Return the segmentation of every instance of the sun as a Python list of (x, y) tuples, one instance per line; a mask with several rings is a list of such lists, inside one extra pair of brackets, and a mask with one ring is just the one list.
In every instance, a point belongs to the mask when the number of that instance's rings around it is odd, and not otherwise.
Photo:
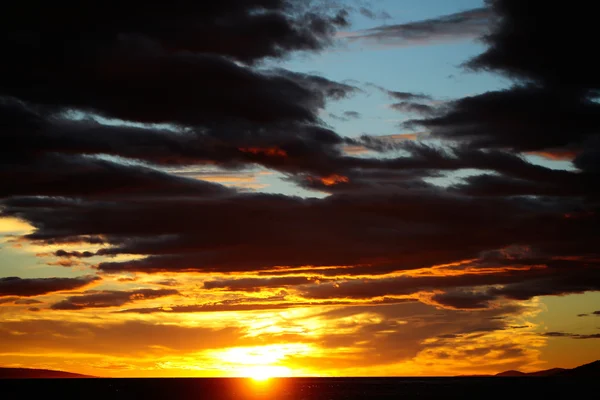
[(257, 382), (263, 382), (267, 381), (272, 378), (290, 376), (290, 369), (286, 367), (281, 366), (265, 365), (258, 365), (246, 368), (241, 371), (241, 376), (247, 377)]
[(275, 345), (268, 345), (248, 347), (236, 347), (218, 351), (215, 355), (224, 365), (229, 366), (230, 376), (250, 378), (256, 382), (265, 382), (271, 378), (288, 377), (294, 375), (292, 370), (288, 367), (283, 365), (287, 356), (308, 352), (307, 346), (303, 344), (277, 344)]

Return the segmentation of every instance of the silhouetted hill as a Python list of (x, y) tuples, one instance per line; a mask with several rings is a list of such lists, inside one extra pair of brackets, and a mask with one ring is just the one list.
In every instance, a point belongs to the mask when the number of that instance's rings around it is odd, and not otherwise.
[(575, 368), (562, 371), (558, 376), (579, 377), (600, 377), (600, 359), (591, 363), (580, 366)]
[(500, 377), (530, 377), (534, 376), (543, 377), (553, 376), (562, 377), (600, 377), (600, 360), (571, 369), (556, 368), (529, 373), (513, 370), (502, 372), (494, 376)]
[(496, 374), (495, 376), (505, 377), (522, 376), (526, 376), (527, 374), (523, 372), (515, 370), (508, 370), (510, 371), (506, 371)]
[(526, 374), (528, 376), (552, 376), (557, 375), (565, 371), (568, 371), (568, 369), (560, 368), (555, 368), (551, 369), (539, 371), (538, 371)]
[(92, 378), (92, 376), (88, 376), (84, 375), (60, 371), (40, 369), (16, 368), (6, 368), (0, 367), (0, 379), (12, 379), (33, 378), (37, 379), (42, 378)]

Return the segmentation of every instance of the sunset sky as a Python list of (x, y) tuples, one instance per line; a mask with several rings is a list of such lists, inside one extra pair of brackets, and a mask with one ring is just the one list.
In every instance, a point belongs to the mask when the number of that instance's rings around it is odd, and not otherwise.
[(262, 0), (80, 1), (10, 2), (0, 15), (0, 136), (0, 366), (54, 369), (106, 377), (212, 376), (392, 376), (487, 374), (512, 369), (525, 371), (582, 365), (600, 358), (600, 62), (592, 50), (597, 34), (593, 1), (575, 0), (562, 4), (539, 0)]

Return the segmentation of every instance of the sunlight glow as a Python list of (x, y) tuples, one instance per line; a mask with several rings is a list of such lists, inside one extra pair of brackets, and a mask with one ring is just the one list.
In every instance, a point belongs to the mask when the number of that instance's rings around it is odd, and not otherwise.
[(286, 357), (286, 356), (310, 352), (311, 347), (304, 344), (279, 344), (272, 345), (249, 347), (242, 347), (230, 348), (221, 352), (216, 356), (221, 360), (226, 363), (248, 365), (269, 365), (274, 364)]
[(291, 376), (291, 371), (289, 368), (282, 366), (264, 365), (259, 366), (255, 366), (246, 368), (240, 370), (240, 376), (250, 378), (254, 381), (261, 382), (265, 382), (271, 378), (284, 377)]

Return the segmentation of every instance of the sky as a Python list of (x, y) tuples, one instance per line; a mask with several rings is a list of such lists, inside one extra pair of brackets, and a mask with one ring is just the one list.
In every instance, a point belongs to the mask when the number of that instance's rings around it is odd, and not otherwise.
[(0, 82), (0, 351), (0, 366), (54, 369), (105, 377), (230, 376), (443, 376), (572, 367), (600, 359), (600, 178), (600, 66), (590, 47), (596, 26), (589, 1), (575, 0), (561, 8), (541, 0), (302, 0), (246, 0), (143, 2), (138, 0), (70, 2), (59, 0), (32, 5), (15, 2), (2, 15)]

